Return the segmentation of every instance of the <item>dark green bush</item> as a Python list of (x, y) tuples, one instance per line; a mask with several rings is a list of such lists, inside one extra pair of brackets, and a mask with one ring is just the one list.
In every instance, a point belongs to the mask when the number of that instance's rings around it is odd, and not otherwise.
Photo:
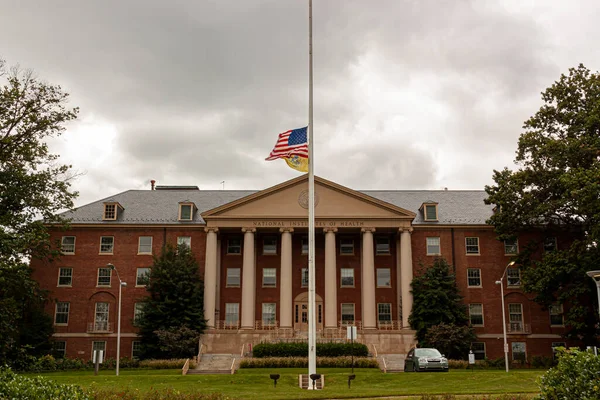
[(534, 368), (542, 368), (547, 369), (553, 366), (555, 363), (552, 357), (542, 356), (533, 356), (531, 359), (531, 366)]
[[(308, 368), (308, 357), (270, 357), (268, 358), (251, 358), (243, 359), (240, 364), (240, 368)], [(352, 356), (343, 356), (341, 357), (317, 357), (316, 363), (319, 368), (352, 368)], [(354, 357), (354, 368), (378, 368), (379, 366), (376, 359), (365, 357)]]
[[(257, 358), (274, 357), (306, 357), (308, 353), (308, 343), (262, 343), (254, 346), (253, 351), (253, 356)], [(352, 354), (357, 357), (366, 357), (368, 354), (368, 349), (366, 345), (358, 343), (335, 343), (317, 343), (316, 353), (318, 357), (334, 357), (351, 356)]]
[(88, 399), (88, 396), (84, 393), (82, 389), (74, 385), (69, 385), (59, 384), (45, 378), (39, 377), (26, 377), (15, 374), (7, 366), (0, 368), (0, 399), (58, 399), (69, 400)]

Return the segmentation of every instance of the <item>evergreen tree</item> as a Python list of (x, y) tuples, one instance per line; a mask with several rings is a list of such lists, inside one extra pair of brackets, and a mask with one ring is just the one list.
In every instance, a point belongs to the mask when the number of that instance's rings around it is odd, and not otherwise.
[(435, 343), (427, 343), (426, 338), (428, 330), (432, 327), (441, 324), (452, 324), (459, 327), (468, 325), (468, 319), (466, 307), (462, 302), (462, 298), (457, 287), (455, 275), (446, 260), (442, 258), (436, 258), (431, 266), (426, 267), (422, 264), (420, 274), (414, 278), (412, 282), (413, 306), (409, 321), (411, 328), (416, 331), (416, 337), (421, 347), (435, 345)]
[[(147, 289), (149, 296), (144, 300), (141, 320), (139, 325), (142, 345), (143, 358), (159, 358), (188, 357), (197, 354), (198, 340), (206, 327), (206, 321), (203, 314), (203, 282), (200, 277), (198, 264), (187, 245), (181, 245), (177, 248), (170, 246), (166, 246), (159, 257), (154, 259), (149, 278)], [(183, 348), (174, 346), (171, 340), (186, 337), (187, 345)], [(172, 353), (176, 349), (176, 354)]]

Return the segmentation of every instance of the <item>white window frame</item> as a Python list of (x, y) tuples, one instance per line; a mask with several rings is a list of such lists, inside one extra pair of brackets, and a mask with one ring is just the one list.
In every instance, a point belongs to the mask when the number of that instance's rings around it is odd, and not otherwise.
[[(138, 239), (138, 255), (151, 255), (153, 254), (152, 250), (153, 244), (153, 237), (151, 236), (140, 236)], [(142, 239), (149, 239), (150, 241), (148, 245), (148, 243), (142, 244)]]
[[(263, 239), (262, 254), (265, 255), (277, 255), (277, 249), (278, 241), (276, 236), (264, 236)], [(272, 240), (272, 243), (267, 243), (268, 241), (271, 242)]]
[[(514, 239), (514, 243), (511, 243), (510, 240), (505, 240), (503, 241), (504, 245), (504, 254), (508, 256), (517, 255), (519, 251), (518, 239)], [(511, 249), (515, 248), (514, 249), (514, 250)]]
[(340, 255), (345, 256), (349, 256), (354, 255), (354, 238), (348, 237), (340, 237)]
[[(226, 271), (226, 287), (237, 287), (239, 288), (241, 284), (241, 268), (227, 268)], [(236, 282), (232, 280), (237, 279), (237, 282)]]
[[(270, 303), (262, 303), (262, 322), (263, 326), (265, 325), (269, 326), (273, 326), (276, 324), (277, 318), (276, 303), (272, 302)], [(270, 307), (272, 307), (272, 313), (268, 312)], [(273, 317), (266, 319), (265, 317), (268, 315)]]
[[(57, 287), (72, 287), (73, 279), (73, 268), (67, 267), (60, 267), (58, 276)], [(61, 278), (69, 278), (69, 282), (70, 283), (66, 284), (65, 283), (61, 284)], [(62, 273), (64, 272), (66, 273), (68, 270), (68, 275)]]
[[(348, 324), (352, 325), (355, 323), (356, 319), (355, 308), (355, 304), (353, 303), (341, 303), (340, 306), (340, 318), (342, 322), (342, 324)], [(352, 319), (350, 320), (349, 318), (345, 317), (351, 314), (347, 311), (350, 307), (352, 310)], [(343, 309), (346, 308), (346, 310)], [(346, 311), (346, 313), (343, 312)]]
[[(507, 270), (507, 287), (520, 287), (521, 283), (521, 273), (520, 268), (516, 267), (508, 267)], [(516, 275), (515, 277), (514, 271), (516, 271)]]
[[(276, 288), (277, 286), (277, 269), (275, 268), (263, 268), (262, 273), (262, 287), (265, 288)], [(269, 282), (272, 278), (273, 282)]]
[[(66, 358), (66, 350), (67, 344), (66, 340), (59, 340), (57, 341), (53, 341), (53, 347), (52, 351), (54, 355), (55, 353), (56, 358)], [(57, 345), (58, 344), (60, 343), (62, 344), (60, 350)], [(61, 352), (61, 356), (56, 356), (57, 352)]]
[[(114, 254), (114, 242), (115, 244), (114, 236), (101, 236), (100, 239), (100, 245), (99, 254)], [(108, 243), (108, 239), (110, 239), (110, 244)], [(102, 243), (106, 241), (105, 240), (106, 238), (107, 243)]]
[[(54, 325), (57, 326), (67, 326), (69, 321), (70, 306), (70, 302), (57, 302), (55, 306), (55, 310)], [(64, 322), (57, 322), (59, 313), (61, 315), (66, 315), (66, 321)], [(67, 308), (65, 309), (59, 310), (59, 306), (63, 306)]]
[[(522, 303), (509, 303), (508, 306), (509, 316), (509, 320), (511, 331), (519, 332), (524, 330), (524, 322), (523, 307)], [(517, 320), (516, 316), (520, 316), (520, 320)], [(513, 324), (516, 328), (518, 325), (518, 329), (513, 329)], [(516, 310), (518, 305), (519, 311)]]
[[(465, 237), (465, 245), (466, 255), (480, 255), (480, 248), (479, 237)], [(474, 249), (476, 247), (477, 251), (475, 253)], [(477, 243), (473, 243), (474, 240)], [(471, 240), (471, 243), (468, 242)]]
[(391, 241), (389, 236), (376, 236), (375, 239), (375, 250), (376, 248), (375, 254), (378, 255), (390, 255), (391, 253)]
[[(426, 237), (426, 255), (431, 256), (436, 256), (441, 255), (441, 242), (440, 237)], [(437, 246), (437, 251), (435, 251), (435, 250)]]
[(301, 287), (303, 288), (308, 287), (309, 282), (308, 273), (308, 268), (302, 268), (301, 271)]
[(91, 359), (93, 360), (94, 351), (96, 350), (100, 350), (103, 351), (103, 356), (106, 360), (106, 350), (107, 342), (105, 341), (93, 341), (92, 344)]
[[(340, 271), (340, 287), (343, 288), (351, 288), (355, 287), (355, 279), (354, 268), (341, 268)], [(351, 271), (352, 284), (344, 284), (344, 278), (350, 278), (350, 276), (344, 276), (344, 272), (349, 272), (347, 271)]]
[[(225, 319), (224, 321), (226, 326), (235, 326), (239, 325), (239, 303), (225, 303)], [(235, 318), (231, 317), (235, 316)]]
[(103, 214), (103, 220), (109, 220), (113, 221), (117, 219), (118, 209), (118, 204), (116, 203), (104, 203)]
[[(549, 305), (549, 311), (550, 325), (553, 326), (557, 326), (561, 327), (564, 326), (564, 312), (563, 305), (558, 303), (554, 304)], [(557, 324), (552, 321), (553, 316), (560, 316), (561, 322), (562, 323)]]
[(135, 341), (132, 341), (132, 347), (131, 358), (134, 359), (139, 359), (139, 353), (138, 356), (135, 355), (136, 351), (136, 344), (138, 348), (137, 351), (141, 353), (141, 341), (137, 340), (133, 340)]
[[(242, 253), (242, 239), (239, 237), (229, 237), (227, 240), (227, 245), (226, 254), (229, 255), (241, 255)], [(237, 244), (233, 243), (234, 241), (238, 243)]]
[[(481, 303), (471, 303), (473, 304), (469, 304), (469, 322), (472, 326), (477, 327), (481, 327), (485, 326), (484, 315), (483, 304)], [(481, 323), (473, 323), (472, 318), (475, 316), (480, 316), (481, 318)]]
[[(141, 267), (136, 269), (136, 287), (143, 287), (147, 286), (148, 283), (141, 283), (140, 285), (140, 278), (144, 278), (149, 280), (149, 276), (151, 272), (151, 268), (147, 267)], [(147, 270), (147, 271), (145, 275), (147, 276), (141, 276), (140, 274), (140, 270)]]
[[(438, 221), (438, 213), (437, 204), (433, 204), (429, 203), (430, 204), (424, 204), (423, 207), (423, 215), (424, 221)], [(435, 212), (435, 218), (429, 218), (428, 211), (429, 208), (433, 208)]]
[[(193, 221), (194, 211), (195, 208), (193, 203), (187, 202), (183, 202), (185, 203), (179, 203), (179, 207), (178, 220), (181, 221)], [(183, 209), (189, 207), (189, 218), (183, 218)]]
[[(377, 268), (376, 271), (376, 287), (381, 288), (390, 288), (392, 287), (391, 283), (392, 279), (391, 274), (391, 269), (389, 268)], [(385, 276), (380, 276), (380, 273), (384, 273), (386, 270), (387, 272), (388, 279), (387, 284), (380, 285), (380, 277), (382, 280), (385, 279)]]
[[(61, 241), (61, 254), (66, 255), (73, 255), (75, 254), (76, 244), (76, 236), (62, 236)], [(65, 243), (65, 239), (69, 239), (72, 238), (73, 242), (71, 243)], [(72, 250), (71, 248), (72, 245)]]
[[(471, 288), (478, 287), (478, 288), (482, 287), (482, 283), (481, 270), (480, 268), (467, 268), (467, 287)], [(478, 279), (478, 284), (474, 285), (471, 284), (471, 279)], [(474, 272), (477, 272), (476, 276), (475, 276)]]
[[(378, 303), (377, 306), (377, 313), (378, 311), (377, 319), (378, 323), (391, 323), (392, 321), (392, 303)], [(382, 311), (382, 307), (389, 307), (389, 312)], [(386, 315), (390, 317), (386, 319), (381, 319), (382, 315)]]
[[(98, 267), (96, 286), (99, 287), (111, 287), (112, 279), (112, 269), (107, 267), (100, 267), (99, 269)], [(100, 282), (101, 278), (108, 278), (108, 282), (107, 284), (103, 283)], [(108, 271), (108, 275), (106, 275), (107, 270)]]
[(181, 245), (186, 245), (190, 250), (191, 248), (191, 236), (178, 236), (177, 239), (177, 247), (179, 247)]
[[(486, 343), (484, 342), (472, 342), (471, 345), (472, 350), (474, 355), (475, 355), (475, 360), (485, 360), (486, 356)], [(476, 349), (473, 345), (481, 345), (483, 349), (483, 350)]]
[(527, 349), (526, 342), (512, 342), (511, 345), (511, 356), (513, 361), (517, 361), (521, 359), (515, 358), (515, 347), (522, 345), (523, 349), (523, 352), (517, 352), (517, 354), (523, 354), (524, 356), (522, 361), (526, 362), (527, 360)]
[(134, 309), (133, 326), (139, 326), (140, 320), (142, 316), (143, 312), (143, 303), (141, 302), (138, 302), (134, 303)]
[[(94, 323), (94, 331), (109, 331), (110, 321), (110, 302), (95, 302)], [(99, 311), (99, 305), (106, 306), (106, 311), (102, 310)], [(107, 319), (98, 318), (105, 315)], [(103, 328), (102, 324), (107, 324), (103, 327), (106, 329), (101, 329)]]

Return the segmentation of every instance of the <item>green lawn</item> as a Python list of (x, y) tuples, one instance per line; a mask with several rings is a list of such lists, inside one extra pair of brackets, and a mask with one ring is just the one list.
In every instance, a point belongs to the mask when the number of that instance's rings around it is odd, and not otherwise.
[[(458, 370), (447, 373), (407, 373), (385, 374), (375, 369), (355, 369), (356, 378), (352, 383), (352, 387), (348, 390), (347, 379), (350, 371), (346, 369), (321, 369), (317, 371), (325, 375), (325, 390), (315, 392), (298, 389), (298, 374), (306, 373), (306, 369), (243, 369), (232, 375), (196, 375), (182, 376), (179, 370), (121, 370), (121, 375), (117, 378), (112, 371), (101, 371), (98, 376), (94, 376), (93, 371), (75, 371), (46, 373), (41, 375), (60, 383), (77, 384), (84, 388), (95, 387), (105, 389), (134, 390), (145, 391), (170, 388), (183, 392), (222, 393), (234, 399), (259, 399), (264, 400), (294, 398), (349, 398), (431, 394), (471, 394), (536, 393), (538, 388), (535, 382), (537, 377), (544, 372), (539, 370), (517, 370), (508, 372), (494, 370), (474, 371)], [(272, 372), (282, 375), (275, 389), (269, 376)]]

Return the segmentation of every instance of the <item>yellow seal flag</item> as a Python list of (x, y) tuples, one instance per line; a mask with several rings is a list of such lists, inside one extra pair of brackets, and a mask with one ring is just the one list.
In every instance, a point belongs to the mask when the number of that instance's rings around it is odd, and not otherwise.
[(309, 162), (308, 158), (296, 156), (293, 156), (288, 158), (284, 158), (289, 167), (290, 167), (301, 172), (308, 172), (309, 168)]

